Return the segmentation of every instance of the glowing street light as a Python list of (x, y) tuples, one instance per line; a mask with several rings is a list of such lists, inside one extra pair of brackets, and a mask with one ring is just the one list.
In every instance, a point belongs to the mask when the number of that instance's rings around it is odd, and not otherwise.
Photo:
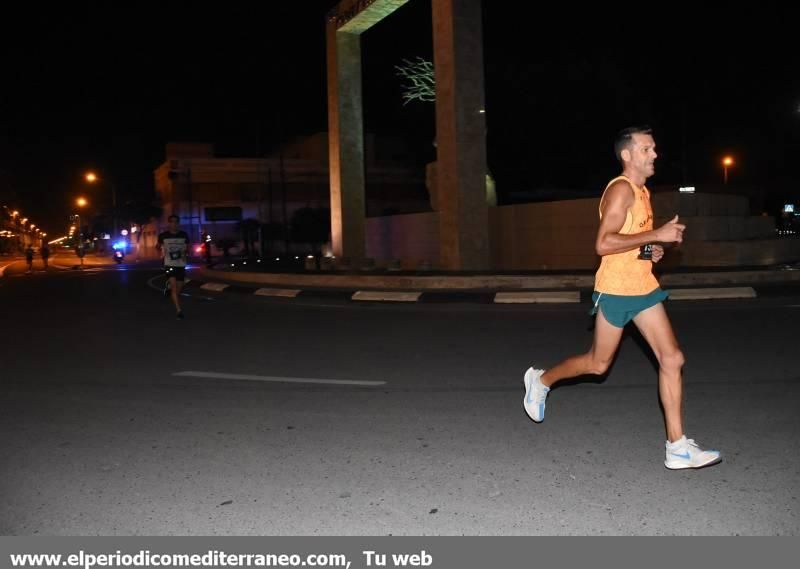
[(733, 158), (729, 156), (724, 157), (722, 162), (724, 171), (724, 184), (728, 184), (728, 168), (732, 166), (734, 162)]
[(83, 197), (79, 197), (76, 201), (76, 205), (79, 207), (84, 207), (88, 205), (88, 201), (84, 198)]
[(117, 204), (116, 187), (113, 181), (106, 176), (101, 179), (95, 172), (89, 171), (84, 176), (86, 181), (91, 184), (103, 182), (108, 183), (110, 182), (110, 186), (112, 202), (112, 208), (111, 212), (112, 222), (112, 234), (116, 234), (117, 230)]

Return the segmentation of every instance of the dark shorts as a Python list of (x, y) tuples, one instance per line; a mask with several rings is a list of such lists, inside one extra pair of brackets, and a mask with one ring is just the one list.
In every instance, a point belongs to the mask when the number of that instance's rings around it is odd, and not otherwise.
[(178, 281), (185, 281), (185, 267), (179, 267), (165, 266), (164, 268), (167, 278), (174, 278)]
[(595, 291), (592, 296), (593, 308), (590, 314), (596, 314), (598, 309), (602, 311), (603, 315), (608, 322), (615, 327), (622, 328), (637, 316), (641, 312), (662, 302), (668, 298), (668, 293), (658, 288), (646, 295), (628, 296), (613, 295)]

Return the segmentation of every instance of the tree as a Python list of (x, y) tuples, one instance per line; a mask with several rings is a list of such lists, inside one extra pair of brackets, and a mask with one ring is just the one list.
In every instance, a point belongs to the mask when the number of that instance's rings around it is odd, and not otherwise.
[[(403, 65), (396, 65), (397, 75), (405, 79), (403, 93), (404, 105), (415, 100), (422, 102), (436, 102), (436, 89), (435, 75), (433, 63), (421, 57), (417, 57), (414, 61), (403, 59)], [(436, 192), (436, 161), (426, 165), (426, 186), (429, 193), (432, 210), (438, 210), (438, 200)], [(487, 166), (486, 181), (486, 200), (488, 205), (493, 206), (497, 205), (496, 185), (493, 177)]]
[(261, 225), (261, 242), (262, 257), (268, 252), (268, 243), (270, 246), (269, 251), (272, 252), (272, 245), (274, 241), (282, 240), (285, 235), (285, 229), (283, 224), (277, 223), (265, 223)]
[(261, 225), (259, 221), (252, 218), (242, 220), (238, 225), (238, 228), (241, 234), (246, 256), (251, 256), (256, 252), (255, 243), (258, 239), (258, 232)]
[(422, 102), (435, 102), (435, 79), (433, 63), (421, 57), (417, 57), (414, 61), (403, 59), (403, 65), (394, 66), (398, 76), (402, 77), (405, 81), (403, 96), (405, 105), (416, 99)]
[(311, 245), (312, 253), (317, 254), (320, 250), (322, 244), (328, 241), (330, 233), (330, 210), (326, 208), (317, 208), (305, 207), (295, 211), (291, 219), (291, 231), (294, 241), (302, 243), (307, 243)]

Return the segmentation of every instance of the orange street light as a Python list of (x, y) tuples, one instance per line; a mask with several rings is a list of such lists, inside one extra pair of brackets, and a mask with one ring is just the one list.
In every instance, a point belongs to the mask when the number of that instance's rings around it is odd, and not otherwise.
[(87, 204), (88, 206), (88, 201), (84, 198), (83, 197), (79, 197), (76, 201), (77, 206), (80, 207), (85, 207)]
[(724, 184), (728, 184), (728, 168), (732, 166), (734, 162), (733, 158), (729, 156), (724, 157), (722, 162), (724, 171)]
[(101, 179), (96, 173), (90, 171), (85, 174), (85, 180), (92, 184), (102, 182), (110, 185), (112, 205), (111, 213), (112, 221), (112, 234), (116, 236), (117, 226), (117, 201), (116, 186), (112, 180), (105, 176)]

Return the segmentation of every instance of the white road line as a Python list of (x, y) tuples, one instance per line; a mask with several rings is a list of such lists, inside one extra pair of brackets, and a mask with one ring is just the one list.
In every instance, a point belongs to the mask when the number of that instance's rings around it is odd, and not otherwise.
[(379, 291), (358, 291), (352, 295), (351, 299), (355, 301), (380, 301), (403, 302), (417, 302), (422, 293), (414, 291), (401, 292)]
[(4, 274), (5, 269), (9, 267), (19, 261), (13, 261), (1, 267), (0, 268), (0, 278), (2, 278)]
[(200, 288), (204, 290), (219, 292), (223, 291), (231, 285), (220, 283), (204, 283)]
[(254, 295), (259, 296), (273, 297), (294, 298), (300, 293), (300, 290), (294, 289), (282, 289), (262, 288), (258, 288), (254, 293)]
[(79, 266), (79, 262), (75, 265), (69, 265), (71, 266), (63, 265), (59, 264), (53, 261), (50, 261), (49, 265), (52, 267), (58, 268), (60, 270), (72, 270), (74, 266)]
[(668, 291), (671, 300), (688, 300), (721, 299), (754, 298), (758, 297), (756, 291), (751, 287), (729, 287), (725, 288), (707, 288), (685, 289), (672, 289)]
[(381, 386), (386, 384), (386, 381), (338, 380), (314, 378), (295, 378), (241, 374), (194, 371), (184, 371), (171, 374), (178, 377), (190, 377), (220, 379), (227, 379), (257, 381), (265, 382), (286, 383), (311, 384), (340, 385), (371, 386)]
[(164, 286), (159, 287), (154, 284), (154, 281), (157, 279), (162, 278), (166, 275), (160, 274), (148, 279), (147, 283), (148, 287), (163, 293), (164, 287)]
[[(159, 292), (163, 294), (164, 288), (165, 285), (159, 286), (154, 284), (155, 279), (166, 278), (166, 276), (162, 271), (161, 274), (155, 276), (148, 279), (147, 284), (148, 287)], [(212, 301), (216, 299), (210, 297), (202, 296), (191, 295), (186, 292), (184, 288), (179, 296), (185, 297), (198, 298), (204, 300)], [(193, 279), (185, 278), (184, 285), (190, 282)]]
[(531, 292), (525, 292), (500, 292), (495, 295), (494, 302), (504, 304), (535, 303), (580, 303), (580, 294), (576, 291)]

